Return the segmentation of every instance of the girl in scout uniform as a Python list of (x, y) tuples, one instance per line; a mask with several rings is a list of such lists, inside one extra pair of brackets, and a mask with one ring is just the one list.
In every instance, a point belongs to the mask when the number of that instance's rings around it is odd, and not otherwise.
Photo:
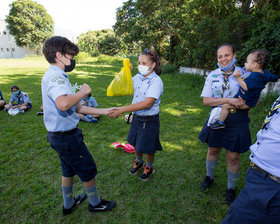
[[(129, 105), (117, 108), (107, 115), (111, 117), (118, 117), (125, 112), (134, 112), (132, 123), (127, 139), (128, 143), (134, 146), (136, 150), (135, 152), (136, 158), (132, 167), (129, 172), (131, 174), (136, 175), (140, 169), (144, 166), (144, 172), (140, 175), (140, 179), (144, 181), (148, 180), (154, 171), (153, 165), (155, 152), (158, 150), (163, 150), (159, 138), (159, 129), (160, 125), (159, 118), (159, 111), (160, 97), (163, 92), (163, 83), (160, 77), (161, 71), (159, 57), (150, 49), (146, 48), (139, 57), (139, 63), (138, 67), (139, 73), (133, 77), (134, 97), (131, 105)], [(146, 162), (145, 167), (143, 160), (143, 154), (146, 154)]]
[[(231, 204), (235, 197), (235, 184), (238, 177), (240, 166), (240, 153), (244, 153), (248, 150), (251, 143), (249, 124), (248, 110), (237, 110), (236, 112), (229, 115), (225, 121), (226, 128), (222, 129), (214, 130), (207, 125), (208, 121), (204, 125), (199, 135), (199, 139), (203, 142), (208, 143), (208, 150), (206, 160), (206, 166), (207, 174), (201, 185), (202, 190), (205, 191), (209, 189), (213, 183), (214, 171), (218, 161), (218, 157), (223, 146), (226, 150), (228, 185), (226, 191), (226, 203)], [(238, 106), (245, 103), (240, 99), (232, 98), (239, 92), (240, 85), (232, 74), (234, 71), (239, 70), (242, 72), (242, 77), (246, 78), (247, 74), (239, 67), (235, 65), (236, 60), (235, 58), (236, 54), (233, 46), (229, 44), (222, 44), (217, 50), (218, 69), (215, 70), (210, 73), (207, 78), (201, 95), (204, 105), (214, 107), (227, 103)]]

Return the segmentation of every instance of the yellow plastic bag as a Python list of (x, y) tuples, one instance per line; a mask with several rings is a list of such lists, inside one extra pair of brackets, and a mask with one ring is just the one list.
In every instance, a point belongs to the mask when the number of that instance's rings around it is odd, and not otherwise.
[(115, 75), (115, 77), (110, 84), (107, 89), (107, 96), (117, 96), (132, 95), (133, 93), (133, 86), (131, 72), (131, 68), (130, 70), (131, 65), (130, 60), (127, 58), (126, 57), (123, 61), (123, 66), (125, 67), (122, 67), (120, 72), (119, 73)]

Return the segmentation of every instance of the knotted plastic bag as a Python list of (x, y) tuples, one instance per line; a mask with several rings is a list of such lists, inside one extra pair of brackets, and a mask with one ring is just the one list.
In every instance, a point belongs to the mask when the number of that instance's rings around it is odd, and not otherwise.
[(123, 61), (123, 67), (122, 67), (120, 72), (115, 75), (115, 77), (110, 84), (107, 89), (107, 96), (117, 96), (132, 95), (133, 93), (133, 86), (131, 72), (131, 64), (129, 59), (127, 58), (126, 57)]

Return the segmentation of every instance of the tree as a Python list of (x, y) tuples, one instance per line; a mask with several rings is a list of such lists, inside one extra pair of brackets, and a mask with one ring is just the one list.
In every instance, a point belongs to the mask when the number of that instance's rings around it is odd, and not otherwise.
[(50, 15), (47, 12), (43, 6), (37, 3), (30, 0), (18, 0), (13, 2), (12, 2), (10, 11), (5, 21), (8, 23), (8, 28), (10, 32), (15, 38), (16, 42), (18, 46), (26, 46), (29, 52), (30, 48), (37, 50), (41, 54), (42, 45), (45, 40), (53, 35), (53, 28), (54, 22)]
[(85, 34), (81, 34), (78, 38), (78, 45), (81, 51), (86, 52), (93, 56), (97, 56), (99, 54), (113, 55), (118, 54), (120, 50), (122, 45), (122, 41), (118, 38), (113, 30), (107, 29), (103, 29), (105, 30), (93, 31), (89, 31)]

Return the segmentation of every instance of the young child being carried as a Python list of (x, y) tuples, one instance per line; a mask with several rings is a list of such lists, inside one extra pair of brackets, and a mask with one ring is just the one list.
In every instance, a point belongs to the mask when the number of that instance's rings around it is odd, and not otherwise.
[(267, 66), (269, 62), (269, 51), (258, 49), (253, 51), (247, 56), (247, 60), (245, 64), (246, 71), (252, 72), (249, 77), (244, 80), (241, 77), (241, 72), (237, 69), (233, 74), (235, 78), (238, 82), (241, 87), (238, 93), (235, 98), (241, 97), (246, 103), (241, 106), (237, 107), (229, 103), (223, 104), (219, 120), (212, 124), (210, 124), (210, 128), (215, 129), (225, 128), (225, 121), (229, 113), (229, 109), (246, 109), (253, 108), (258, 102), (260, 95), (261, 91), (265, 88), (265, 85), (269, 82), (276, 82), (279, 77), (271, 73), (267, 70), (262, 70)]

